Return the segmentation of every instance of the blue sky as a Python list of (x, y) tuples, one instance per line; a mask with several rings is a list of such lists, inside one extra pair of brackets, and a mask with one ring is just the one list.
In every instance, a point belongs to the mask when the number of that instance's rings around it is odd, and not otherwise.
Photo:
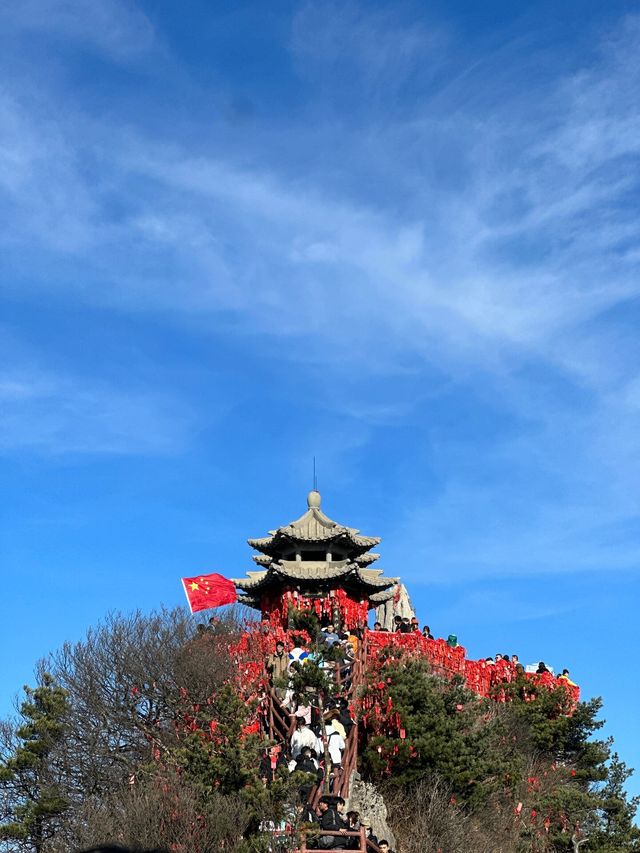
[(0, 287), (0, 472), (2, 491), (1, 709), (5, 710), (41, 655), (81, 633), (108, 611), (182, 602), (179, 577), (209, 570), (237, 576), (252, 565), (245, 540), (302, 514), (316, 455), (324, 508), (332, 517), (383, 538), (381, 566), (407, 582), (422, 618), (440, 635), (455, 632), (474, 658), (501, 651), (570, 668), (586, 696), (604, 696), (607, 727), (625, 761), (640, 768), (636, 725), (640, 688), (632, 670), (640, 650), (635, 625), (640, 588), (640, 302), (638, 224), (640, 133), (640, 19), (629, 2), (418, 3), (253, 2), (26, 0), (0, 8)]

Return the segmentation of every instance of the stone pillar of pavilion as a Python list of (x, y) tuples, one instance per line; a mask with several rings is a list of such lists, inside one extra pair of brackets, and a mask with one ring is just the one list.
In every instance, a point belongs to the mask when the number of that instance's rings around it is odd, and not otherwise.
[(335, 522), (321, 511), (321, 495), (315, 490), (309, 493), (307, 500), (308, 509), (300, 518), (269, 533), (266, 537), (248, 540), (248, 544), (258, 552), (253, 558), (259, 569), (247, 572), (246, 578), (232, 579), (241, 593), (240, 602), (260, 611), (263, 619), (275, 626), (287, 627), (292, 608), (313, 610), (323, 624), (334, 622), (338, 626), (352, 628), (366, 624), (368, 611), (398, 598), (401, 591), (398, 578), (385, 577), (382, 569), (370, 567), (380, 556), (370, 550), (380, 542), (380, 538), (363, 536), (355, 529)]

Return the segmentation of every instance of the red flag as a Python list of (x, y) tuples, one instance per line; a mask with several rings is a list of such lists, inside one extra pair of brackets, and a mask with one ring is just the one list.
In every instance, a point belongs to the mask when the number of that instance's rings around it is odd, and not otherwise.
[(236, 602), (238, 598), (234, 583), (221, 575), (215, 573), (202, 576), (189, 577), (181, 579), (188, 602), (192, 613)]

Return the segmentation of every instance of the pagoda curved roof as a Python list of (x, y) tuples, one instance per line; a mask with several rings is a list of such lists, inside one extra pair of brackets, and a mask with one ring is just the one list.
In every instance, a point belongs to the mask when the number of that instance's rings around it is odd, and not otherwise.
[[(339, 524), (324, 514), (320, 508), (320, 496), (318, 492), (312, 491), (308, 498), (308, 509), (302, 516), (286, 525), (269, 532), (268, 536), (246, 540), (250, 546), (267, 555), (275, 553), (284, 542), (302, 543), (306, 544), (327, 543), (341, 538), (348, 541), (356, 549), (363, 553), (381, 542), (380, 537), (374, 537), (362, 536), (358, 529)], [(367, 561), (372, 563), (374, 558)]]
[(369, 598), (370, 603), (377, 605), (381, 604), (389, 600), (394, 597), (396, 590), (396, 584), (392, 588), (374, 593)]
[(232, 579), (236, 586), (243, 591), (256, 591), (284, 579), (303, 581), (319, 581), (330, 580), (342, 577), (355, 580), (372, 591), (389, 588), (399, 582), (398, 578), (384, 577), (382, 569), (366, 569), (359, 566), (356, 562), (348, 560), (327, 562), (323, 561), (282, 560), (271, 562), (268, 568), (258, 571), (247, 572), (247, 577), (243, 578)]
[[(370, 605), (377, 606), (395, 597), (398, 579), (392, 579), (395, 581), (389, 588), (370, 593), (368, 597)], [(261, 606), (259, 594), (253, 593), (254, 587), (246, 594), (239, 596), (239, 602), (246, 606), (259, 610)]]
[(362, 566), (366, 566), (371, 564), (380, 558), (380, 554), (376, 553), (369, 552), (358, 556), (355, 558), (355, 562)]
[(282, 560), (272, 564), (273, 570), (282, 576), (296, 580), (316, 580), (331, 579), (343, 576), (348, 573), (353, 569), (353, 565), (345, 561), (325, 562), (327, 561), (288, 561)]
[(245, 591), (255, 589), (264, 585), (264, 581), (268, 573), (267, 569), (263, 572), (248, 572), (246, 578), (232, 578), (230, 579), (235, 585), (238, 588)]
[[(261, 553), (252, 555), (257, 566), (255, 571), (248, 571), (246, 577), (231, 580), (242, 594), (239, 601), (258, 610), (265, 593), (272, 590), (278, 591), (284, 586), (295, 586), (322, 589), (327, 581), (338, 581), (340, 585), (359, 591), (362, 598), (367, 598), (372, 604), (393, 597), (400, 579), (384, 576), (382, 569), (369, 568), (380, 556), (376, 553), (370, 553), (370, 549), (381, 541), (379, 537), (362, 536), (358, 529), (340, 524), (321, 511), (321, 495), (315, 490), (309, 493), (307, 500), (308, 509), (302, 516), (286, 525), (270, 531), (266, 537), (248, 539), (249, 545)], [(314, 551), (323, 554), (333, 554), (344, 558), (331, 560), (303, 559)], [(297, 559), (289, 559), (295, 553)]]

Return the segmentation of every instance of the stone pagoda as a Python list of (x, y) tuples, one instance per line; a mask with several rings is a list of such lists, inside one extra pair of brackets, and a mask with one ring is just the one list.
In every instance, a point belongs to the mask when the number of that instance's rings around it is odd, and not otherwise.
[(335, 522), (322, 512), (320, 492), (312, 490), (307, 497), (308, 509), (299, 519), (270, 532), (266, 537), (248, 540), (248, 544), (258, 552), (253, 558), (259, 569), (247, 572), (247, 577), (232, 580), (241, 594), (239, 602), (261, 611), (262, 619), (275, 626), (287, 628), (292, 609), (313, 611), (324, 622), (332, 622), (338, 626), (352, 628), (366, 624), (369, 610), (397, 601), (402, 591), (399, 578), (385, 577), (382, 569), (370, 567), (380, 556), (370, 550), (381, 541), (378, 537), (361, 536), (358, 530)]

